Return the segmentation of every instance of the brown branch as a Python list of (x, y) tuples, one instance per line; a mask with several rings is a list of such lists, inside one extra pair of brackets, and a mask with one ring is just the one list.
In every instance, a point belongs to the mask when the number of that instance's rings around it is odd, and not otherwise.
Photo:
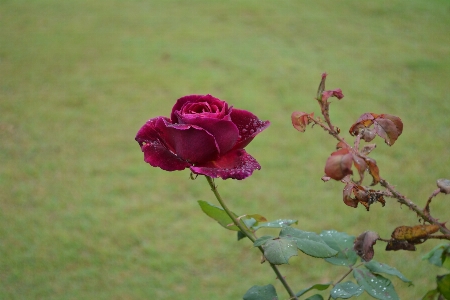
[(450, 235), (450, 231), (449, 229), (445, 227), (445, 223), (441, 223), (430, 215), (426, 213), (415, 204), (414, 202), (407, 198), (399, 192), (390, 184), (384, 179), (380, 177), (380, 184), (384, 187), (390, 192), (391, 192), (393, 197), (397, 199), (399, 203), (403, 204), (407, 206), (412, 210), (421, 218), (425, 221), (431, 224), (434, 224), (439, 226), (441, 232), (446, 235)]

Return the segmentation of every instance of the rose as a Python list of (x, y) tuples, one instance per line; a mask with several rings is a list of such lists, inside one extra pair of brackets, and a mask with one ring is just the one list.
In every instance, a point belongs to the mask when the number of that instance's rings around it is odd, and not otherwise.
[(166, 117), (158, 117), (148, 120), (138, 132), (135, 139), (139, 144), (144, 154), (144, 161), (155, 167), (168, 171), (182, 170), (189, 167), (193, 173), (215, 177), (239, 179), (243, 179), (251, 175), (255, 169), (260, 169), (259, 163), (250, 155), (244, 149), (252, 140), (258, 134), (270, 125), (270, 121), (262, 121), (249, 111), (230, 108), (227, 103), (210, 95), (189, 95), (178, 99), (173, 108), (170, 119)]

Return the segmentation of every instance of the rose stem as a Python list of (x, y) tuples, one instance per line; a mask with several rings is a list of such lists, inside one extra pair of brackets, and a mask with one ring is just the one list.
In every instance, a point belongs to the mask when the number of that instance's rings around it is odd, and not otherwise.
[[(205, 176), (216, 198), (221, 206), (227, 214), (232, 220), (235, 225), (239, 228), (241, 232), (247, 236), (252, 242), (255, 242), (255, 238), (248, 228), (241, 223), (233, 214), (229, 209), (223, 200), (219, 193), (215, 184), (214, 183), (212, 178), (208, 176)], [(281, 282), (286, 290), (289, 294), (292, 300), (298, 300), (298, 299), (280, 272), (277, 266), (269, 262), (270, 265), (277, 277)], [(261, 245), (258, 247), (264, 256), (264, 250)]]

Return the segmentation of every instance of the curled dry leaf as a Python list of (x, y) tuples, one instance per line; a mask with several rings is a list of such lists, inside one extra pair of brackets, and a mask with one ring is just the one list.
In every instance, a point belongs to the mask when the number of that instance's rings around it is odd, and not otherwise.
[(373, 259), (374, 253), (373, 245), (375, 245), (377, 240), (379, 236), (376, 232), (370, 231), (366, 231), (358, 236), (355, 240), (354, 243), (354, 247), (353, 247), (356, 252), (364, 261), (368, 262), (369, 261)]
[(380, 114), (376, 119), (374, 123), (374, 128), (377, 134), (385, 140), (386, 144), (390, 146), (393, 145), (398, 138), (401, 134), (403, 129), (403, 124), (400, 118), (392, 115), (386, 114)]
[(335, 97), (339, 99), (339, 100), (343, 98), (344, 96), (341, 89), (337, 88), (339, 89), (330, 90), (322, 92), (322, 100), (323, 102), (327, 101), (327, 99), (331, 97)]
[(376, 144), (367, 144), (369, 145), (365, 145), (360, 152), (362, 153), (360, 154), (366, 155), (370, 154), (372, 150), (374, 150), (376, 148)]
[(364, 178), (364, 174), (368, 167), (367, 163), (366, 163), (364, 158), (360, 157), (359, 155), (353, 154), (353, 160), (354, 164), (358, 171), (360, 178), (359, 184), (360, 183), (362, 182)]
[(349, 131), (349, 133), (353, 136), (355, 136), (359, 134), (361, 130), (362, 130), (369, 127), (373, 124), (373, 121), (378, 115), (371, 113), (364, 113), (364, 114), (360, 116), (358, 120), (352, 125)]
[(355, 186), (355, 184), (351, 183), (349, 183), (344, 187), (343, 192), (343, 200), (346, 205), (352, 207), (356, 208), (357, 207), (359, 202), (356, 198), (352, 198), (353, 190), (353, 189)]
[(405, 240), (411, 243), (415, 244), (422, 243), (422, 239), (427, 238), (431, 234), (435, 233), (439, 230), (439, 226), (434, 224), (428, 225), (417, 225), (412, 227), (408, 226), (400, 226), (396, 228), (392, 233), (391, 238), (398, 240)]
[(330, 180), (331, 180), (331, 178), (327, 176), (323, 176), (321, 179), (322, 181), (326, 182)]
[(293, 125), (295, 129), (301, 132), (304, 132), (306, 128), (306, 127), (310, 122), (310, 121), (309, 117), (313, 117), (314, 113), (308, 114), (304, 112), (300, 112), (296, 111), (291, 114), (291, 120)]
[[(376, 191), (371, 189), (367, 189), (362, 186), (358, 185), (354, 183), (348, 183), (343, 190), (343, 200), (346, 205), (356, 208), (359, 202), (369, 211), (371, 205), (376, 202), (380, 202), (384, 208), (386, 202), (382, 194)], [(352, 198), (352, 193), (356, 197)]]
[(450, 194), (450, 180), (448, 179), (438, 179), (437, 181), (437, 185), (440, 189), (440, 192), (446, 194)]
[(337, 150), (347, 148), (349, 148), (349, 145), (346, 143), (342, 141), (339, 141), (336, 146), (336, 148)]
[(408, 242), (409, 241), (403, 240), (399, 240), (391, 239), (388, 243), (385, 250), (388, 251), (406, 250), (409, 251), (415, 251), (416, 249), (415, 245)]
[(363, 139), (366, 141), (370, 141), (373, 139), (372, 135), (373, 131), (367, 129), (374, 124), (374, 132), (385, 140), (386, 144), (390, 146), (394, 144), (403, 131), (403, 124), (400, 118), (396, 116), (385, 114), (364, 113), (351, 127), (349, 131), (351, 135), (356, 136), (354, 135), (362, 134)]
[(351, 169), (353, 160), (353, 156), (349, 148), (343, 148), (332, 153), (330, 157), (327, 160), (325, 168), (325, 172), (326, 176), (333, 178), (331, 179), (339, 180), (343, 179), (345, 176), (353, 174), (353, 172)]
[(371, 184), (371, 186), (373, 186), (379, 183), (380, 180), (379, 169), (377, 165), (375, 160), (371, 158), (366, 158), (365, 160), (368, 166), (369, 172), (373, 179), (373, 181)]

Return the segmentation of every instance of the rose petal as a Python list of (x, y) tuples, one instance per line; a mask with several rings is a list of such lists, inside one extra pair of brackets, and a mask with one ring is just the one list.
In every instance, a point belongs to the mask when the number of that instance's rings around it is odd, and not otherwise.
[(204, 129), (194, 125), (180, 124), (171, 124), (170, 120), (164, 119), (157, 120), (157, 127), (163, 140), (174, 153), (181, 158), (193, 164), (196, 163), (211, 161), (217, 159), (219, 153), (219, 149), (214, 137)]
[(186, 123), (197, 126), (204, 129), (214, 137), (219, 148), (219, 153), (223, 154), (227, 152), (232, 149), (235, 145), (238, 139), (239, 133), (238, 129), (234, 123), (230, 121), (209, 118), (203, 117), (190, 117), (196, 115), (188, 115), (189, 117), (185, 115), (181, 116), (183, 123)]
[[(181, 123), (180, 116), (187, 113), (190, 114), (194, 114), (205, 115), (209, 114), (214, 115), (214, 118), (230, 120), (229, 117), (226, 116), (229, 112), (228, 104), (226, 102), (212, 96), (213, 95), (191, 95), (185, 96), (177, 100), (176, 104), (173, 106), (171, 116), (172, 123)], [(204, 108), (208, 107), (211, 112), (202, 112), (202, 107)]]
[(237, 127), (239, 131), (239, 139), (233, 149), (241, 149), (248, 145), (252, 140), (256, 136), (270, 125), (270, 121), (262, 121), (253, 114), (245, 110), (241, 110), (233, 108), (231, 114), (231, 118), (233, 122)]
[(206, 175), (214, 178), (221, 177), (222, 179), (226, 179), (230, 178), (239, 180), (244, 179), (252, 174), (254, 170), (261, 168), (258, 162), (249, 154), (243, 149), (238, 149), (232, 151), (221, 157), (218, 160), (190, 167), (191, 171), (197, 174)]
[(144, 161), (148, 163), (154, 167), (159, 167), (164, 170), (169, 171), (182, 170), (190, 166), (190, 164), (183, 160), (168, 149), (166, 145), (162, 143), (159, 135), (156, 129), (156, 124), (159, 119), (168, 119), (163, 117), (159, 117), (150, 120), (146, 122), (146, 123), (138, 132), (135, 139), (140, 145), (141, 149), (144, 153)]

